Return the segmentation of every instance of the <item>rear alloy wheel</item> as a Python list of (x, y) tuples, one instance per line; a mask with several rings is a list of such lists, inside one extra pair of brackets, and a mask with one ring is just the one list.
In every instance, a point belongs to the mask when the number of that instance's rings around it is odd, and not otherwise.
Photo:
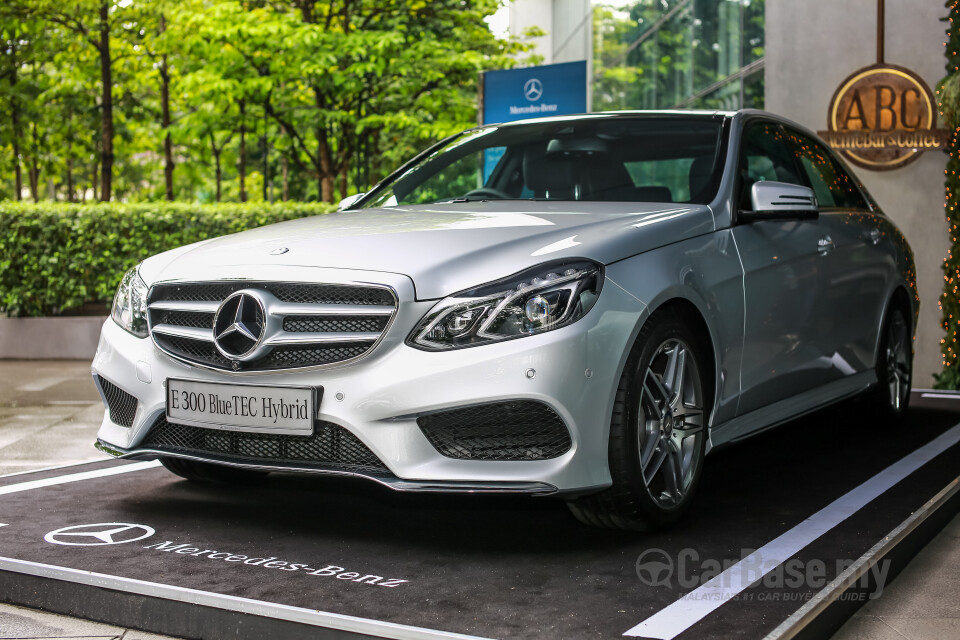
[(161, 457), (160, 462), (167, 469), (177, 475), (192, 481), (210, 483), (247, 486), (261, 482), (266, 478), (266, 472), (179, 458)]
[(875, 411), (880, 419), (895, 423), (903, 417), (909, 405), (912, 379), (912, 362), (913, 358), (910, 326), (902, 309), (894, 306), (888, 313), (883, 326), (879, 348), (876, 369), (878, 382), (871, 399)]
[(701, 354), (706, 352), (683, 322), (671, 312), (652, 317), (641, 332), (618, 387), (610, 432), (609, 461), (613, 486), (601, 493), (583, 497), (568, 503), (575, 517), (588, 524), (618, 529), (641, 531), (668, 526), (678, 520), (688, 507), (700, 478), (706, 443), (706, 424), (709, 393), (701, 364)]

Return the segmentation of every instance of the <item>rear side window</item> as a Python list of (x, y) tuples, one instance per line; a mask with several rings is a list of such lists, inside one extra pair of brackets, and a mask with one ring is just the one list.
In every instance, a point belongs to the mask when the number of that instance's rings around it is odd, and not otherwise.
[(815, 193), (819, 204), (823, 208), (856, 209), (867, 210), (870, 209), (853, 179), (827, 150), (824, 146), (807, 136), (790, 131), (789, 136), (797, 151), (803, 171)]

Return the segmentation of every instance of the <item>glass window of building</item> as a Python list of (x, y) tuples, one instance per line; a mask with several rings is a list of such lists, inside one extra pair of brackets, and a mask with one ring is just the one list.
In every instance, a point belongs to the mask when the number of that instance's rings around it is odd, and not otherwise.
[(764, 24), (764, 0), (638, 0), (624, 4), (597, 4), (594, 8), (593, 109), (597, 111), (620, 109), (714, 108), (722, 109), (763, 108)]

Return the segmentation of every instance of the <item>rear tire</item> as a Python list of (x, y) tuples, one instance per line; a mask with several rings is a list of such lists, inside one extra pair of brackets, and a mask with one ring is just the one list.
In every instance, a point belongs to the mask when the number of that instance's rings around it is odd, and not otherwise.
[(259, 471), (178, 458), (161, 457), (160, 462), (169, 471), (188, 480), (197, 482), (236, 485), (247, 486), (262, 482), (268, 473)]
[(667, 309), (652, 316), (643, 327), (631, 352), (617, 389), (611, 423), (608, 459), (613, 486), (600, 493), (581, 497), (567, 503), (574, 516), (586, 525), (620, 530), (643, 531), (667, 527), (675, 523), (689, 507), (700, 479), (707, 438), (706, 425), (713, 392), (706, 372), (708, 349), (676, 312)]

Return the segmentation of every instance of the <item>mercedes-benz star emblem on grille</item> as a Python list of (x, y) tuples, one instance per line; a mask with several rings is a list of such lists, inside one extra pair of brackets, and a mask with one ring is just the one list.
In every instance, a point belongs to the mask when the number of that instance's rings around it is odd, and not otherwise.
[(70, 526), (55, 530), (46, 534), (44, 538), (46, 542), (55, 544), (71, 546), (97, 546), (121, 544), (138, 541), (154, 535), (155, 531), (152, 527), (136, 524), (111, 522)]
[(229, 358), (235, 360), (245, 360), (253, 357), (262, 340), (265, 327), (265, 317), (264, 304), (257, 294), (249, 289), (233, 293), (222, 302), (214, 319), (214, 340), (219, 351)]

